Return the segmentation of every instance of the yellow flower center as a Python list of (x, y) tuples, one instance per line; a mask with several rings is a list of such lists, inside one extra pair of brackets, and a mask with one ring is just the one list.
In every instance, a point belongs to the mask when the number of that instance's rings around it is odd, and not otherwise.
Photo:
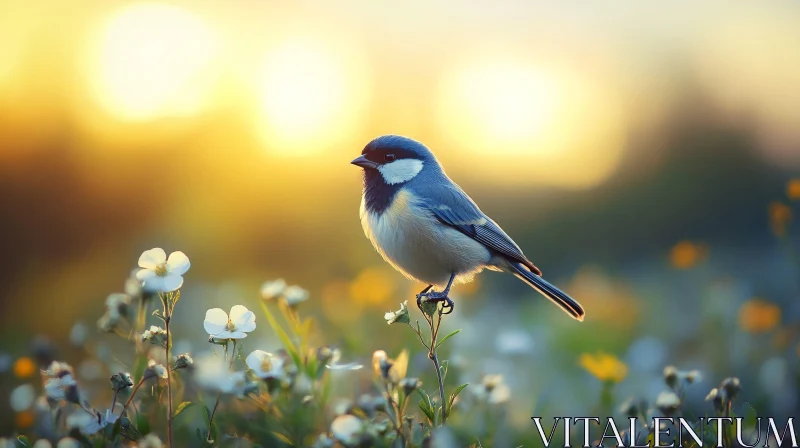
[(156, 275), (161, 276), (166, 276), (167, 273), (166, 262), (162, 263), (161, 263), (156, 266), (155, 271)]
[(235, 326), (233, 322), (229, 319), (226, 324), (225, 329), (227, 331), (233, 331), (235, 330)]
[(266, 358), (262, 361), (261, 366), (261, 370), (264, 371), (270, 371), (272, 368), (272, 364), (270, 359), (268, 358)]

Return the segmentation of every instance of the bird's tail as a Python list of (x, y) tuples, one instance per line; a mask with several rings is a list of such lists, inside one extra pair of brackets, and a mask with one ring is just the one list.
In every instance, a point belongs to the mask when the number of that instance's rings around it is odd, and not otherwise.
[(559, 289), (528, 269), (522, 264), (517, 262), (509, 261), (508, 264), (511, 272), (516, 276), (527, 283), (543, 295), (560, 307), (567, 313), (575, 319), (579, 321), (583, 321), (585, 313), (581, 305)]

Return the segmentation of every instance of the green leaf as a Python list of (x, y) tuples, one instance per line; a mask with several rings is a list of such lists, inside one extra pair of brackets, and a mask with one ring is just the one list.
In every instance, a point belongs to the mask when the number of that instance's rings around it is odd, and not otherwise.
[(449, 416), (451, 412), (452, 406), (455, 400), (459, 394), (460, 393), (469, 385), (467, 384), (463, 384), (459, 386), (458, 386), (454, 392), (450, 395), (448, 402), (446, 414)]
[(435, 424), (436, 417), (433, 404), (430, 397), (427, 393), (420, 389), (418, 389), (417, 392), (422, 398), (419, 403), (420, 409), (429, 421), (429, 422), (433, 427)]
[(147, 367), (148, 358), (144, 355), (137, 357), (135, 362), (133, 370), (134, 374), (133, 380), (134, 384), (138, 384), (143, 376), (144, 372)]
[(260, 304), (265, 314), (269, 324), (281, 340), (288, 353), (289, 353), (295, 364), (298, 369), (303, 369), (302, 361), (295, 346), (283, 328), (279, 325), (274, 316), (269, 310), (263, 300)]
[(745, 414), (744, 421), (743, 420), (745, 426), (755, 428), (757, 424), (757, 412), (749, 402), (745, 402), (745, 410), (744, 416)]
[(450, 338), (457, 334), (461, 331), (461, 329), (457, 329), (443, 337), (437, 344), (435, 348), (438, 348), (445, 342)]
[(287, 436), (280, 433), (276, 431), (271, 432), (276, 438), (290, 446), (294, 446), (294, 443)]
[(175, 418), (184, 411), (188, 408), (193, 405), (193, 403), (188, 401), (183, 401), (185, 402), (180, 403), (175, 410), (173, 416), (173, 418)]

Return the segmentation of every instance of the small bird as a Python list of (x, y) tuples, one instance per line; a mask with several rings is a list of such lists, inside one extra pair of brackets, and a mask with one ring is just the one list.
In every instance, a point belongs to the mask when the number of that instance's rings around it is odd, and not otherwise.
[(360, 217), (365, 234), (386, 261), (408, 278), (429, 285), (417, 295), (418, 304), (422, 300), (445, 303), (443, 310), (452, 311), (453, 303), (448, 296), (452, 285), (471, 281), (475, 274), (485, 269), (512, 273), (555, 303), (571, 316), (582, 322), (585, 312), (580, 304), (541, 277), (542, 273), (523, 253), (519, 247), (494, 221), (481, 211), (473, 200), (447, 176), (435, 156), (425, 145), (412, 139), (394, 135), (377, 137), (365, 146), (360, 156), (350, 163), (363, 168), (363, 193), (360, 208)]

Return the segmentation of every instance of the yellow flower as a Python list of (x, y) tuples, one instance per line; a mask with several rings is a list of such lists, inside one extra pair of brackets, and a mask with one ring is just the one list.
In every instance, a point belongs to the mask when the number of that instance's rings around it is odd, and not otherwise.
[(614, 355), (599, 352), (595, 354), (584, 353), (579, 356), (579, 364), (592, 375), (604, 382), (620, 383), (626, 376), (628, 371), (627, 365), (621, 361)]
[(773, 232), (777, 236), (781, 237), (785, 235), (786, 227), (792, 218), (791, 208), (780, 202), (774, 201), (769, 206), (769, 217)]
[(706, 246), (688, 241), (681, 241), (672, 248), (670, 252), (670, 261), (673, 266), (678, 269), (687, 269), (692, 267), (706, 257), (707, 251)]
[(769, 331), (777, 326), (781, 317), (781, 311), (778, 306), (765, 300), (756, 298), (748, 301), (743, 304), (739, 311), (739, 323), (742, 329), (751, 333), (761, 333)]
[(800, 178), (795, 178), (790, 180), (787, 184), (787, 196), (790, 200), (795, 201), (800, 200)]
[(30, 358), (26, 357), (22, 357), (17, 360), (14, 364), (13, 369), (15, 376), (22, 379), (31, 377), (37, 370), (35, 362)]

